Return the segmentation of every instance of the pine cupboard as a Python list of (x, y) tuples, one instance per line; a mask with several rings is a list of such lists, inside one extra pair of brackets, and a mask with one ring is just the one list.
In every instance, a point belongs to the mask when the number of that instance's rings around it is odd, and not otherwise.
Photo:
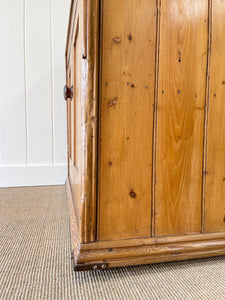
[(221, 255), (225, 255), (225, 1), (216, 0), (73, 0), (71, 6), (66, 51), (66, 71), (67, 75), (64, 95), (67, 105), (68, 151), (68, 177), (67, 184), (74, 266), (76, 271), (97, 269)]

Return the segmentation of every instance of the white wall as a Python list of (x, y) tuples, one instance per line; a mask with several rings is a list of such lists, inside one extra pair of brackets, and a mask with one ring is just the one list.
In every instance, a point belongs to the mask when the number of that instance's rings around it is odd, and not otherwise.
[(65, 182), (67, 172), (66, 145), (66, 106), (62, 92), (65, 81), (65, 62), (64, 58), (70, 1), (66, 0), (0, 0), (0, 183), (0, 187), (14, 186), (61, 184)]

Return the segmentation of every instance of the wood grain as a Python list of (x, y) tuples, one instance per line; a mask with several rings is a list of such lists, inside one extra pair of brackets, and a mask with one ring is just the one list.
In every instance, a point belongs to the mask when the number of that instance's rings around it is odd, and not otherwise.
[(97, 241), (93, 243), (81, 244), (81, 247), (82, 251), (95, 250), (103, 249), (131, 247), (157, 245), (163, 245), (177, 243), (193, 243), (202, 241), (217, 240), (225, 239), (225, 233), (223, 232), (220, 232), (216, 233), (194, 234), (181, 235), (167, 236), (154, 237), (146, 238), (139, 238), (119, 240), (103, 241)]
[[(67, 154), (68, 152), (68, 163), (71, 156), (71, 99), (67, 99), (67, 138), (68, 150)], [(67, 84), (70, 90), (71, 86), (71, 67), (69, 71), (68, 70), (68, 75), (67, 77), (68, 79), (67, 78), (68, 82)]]
[(145, 239), (115, 241), (99, 242), (87, 245), (81, 245), (79, 254), (76, 260), (75, 269), (83, 270), (92, 269), (95, 264), (101, 264), (106, 263), (108, 268), (122, 266), (153, 263), (168, 261), (197, 258), (202, 257), (225, 255), (225, 234), (219, 233), (221, 234), (205, 234), (182, 236), (164, 237)]
[(144, 245), (137, 247), (138, 246), (133, 247), (113, 248), (112, 250), (108, 248), (106, 249), (93, 250), (90, 252), (81, 250), (78, 260), (78, 263), (83, 262), (92, 262), (96, 259), (98, 261), (109, 261), (113, 259), (119, 259), (117, 258), (124, 259), (138, 257), (143, 258), (147, 256), (154, 257), (154, 255), (160, 256), (165, 255), (169, 256), (173, 254), (175, 256), (179, 257), (179, 255), (186, 252), (199, 251), (211, 251), (214, 247), (214, 250), (219, 249), (223, 250), (225, 253), (225, 239), (219, 240), (214, 240), (201, 241), (186, 243), (177, 243), (157, 245)]
[[(73, 95), (72, 99), (67, 99), (67, 122), (68, 130), (67, 128), (68, 138), (68, 185), (70, 188), (70, 193), (68, 192), (69, 201), (73, 201), (73, 207), (75, 212), (77, 223), (76, 235), (79, 236), (79, 242), (83, 242), (83, 229), (85, 220), (83, 217), (84, 208), (83, 207), (81, 192), (81, 173), (82, 167), (81, 152), (81, 82), (82, 74), (81, 69), (82, 63), (81, 59), (82, 55), (82, 45), (83, 41), (82, 36), (79, 31), (79, 20), (78, 15), (79, 7), (76, 11), (73, 6), (71, 8), (74, 13), (73, 17), (74, 23), (71, 19), (72, 24), (70, 36), (71, 40), (68, 44), (70, 48), (66, 52), (69, 57), (66, 57), (68, 80), (67, 84), (71, 89), (73, 86)], [(70, 208), (70, 214), (73, 212)], [(73, 250), (77, 252), (77, 248)], [(74, 218), (73, 213), (71, 218)]]
[(97, 155), (98, 139), (97, 135), (98, 121), (98, 93), (99, 79), (98, 74), (99, 42), (99, 0), (87, 0), (87, 59), (83, 60), (82, 76), (83, 74), (82, 83), (82, 101), (81, 106), (83, 115), (82, 116), (82, 133), (83, 143), (82, 147), (83, 161), (83, 172), (84, 176), (83, 181), (82, 199), (85, 206), (85, 216), (84, 239), (87, 242), (92, 242), (96, 240), (96, 227), (97, 223), (96, 219), (97, 203)]
[(225, 130), (225, 52), (225, 1), (212, 1), (212, 39), (211, 62), (209, 110), (208, 125), (208, 132), (207, 145), (208, 143), (207, 156), (206, 182), (205, 209), (205, 231), (210, 232), (225, 231)]
[(208, 33), (207, 29), (208, 9), (208, 1), (184, 0), (186, 1), (166, 0), (162, 1), (161, 14), (160, 37), (159, 74), (158, 108), (157, 121), (156, 164), (155, 218), (155, 232), (156, 236), (190, 233), (196, 233), (201, 231), (202, 173), (203, 142), (204, 128), (204, 118), (207, 60), (207, 41)]
[(152, 170), (152, 147), (153, 125), (155, 72), (156, 26), (156, 2), (146, 0), (140, 1), (132, 0), (116, 1), (104, 0), (102, 6), (101, 59), (101, 88), (100, 119), (99, 188), (99, 239), (104, 240), (142, 237), (151, 235), (151, 192)]
[[(100, 269), (104, 268), (221, 255), (225, 255), (224, 200), (224, 128), (225, 46), (224, 40), (225, 28), (223, 18), (225, 11), (224, 1), (192, 0), (136, 1), (102, 0), (100, 30), (99, 26), (99, 0), (87, 0), (87, 10), (83, 10), (82, 1), (72, 2), (66, 54), (67, 84), (74, 85), (74, 99), (68, 104), (69, 142), (71, 153), (69, 157), (69, 178), (67, 183), (71, 228), (72, 245), (74, 252), (75, 270)], [(212, 2), (213, 6), (212, 23), (210, 14)], [(86, 46), (86, 56), (82, 55)], [(98, 207), (96, 202), (98, 188)]]
[(96, 221), (97, 199), (96, 195), (97, 185), (97, 142), (98, 108), (97, 104), (98, 90), (98, 51), (99, 21), (99, 0), (88, 0), (86, 1), (72, 1), (71, 5), (66, 48), (66, 60), (67, 78), (70, 71), (74, 74), (71, 80), (74, 86), (74, 99), (72, 100), (71, 111), (72, 117), (70, 122), (71, 126), (71, 131), (68, 130), (68, 140), (69, 146), (71, 140), (71, 159), (69, 156), (68, 171), (75, 207), (78, 212), (80, 225), (80, 241), (86, 243), (95, 241), (96, 237)]
[(77, 210), (77, 205), (75, 205), (77, 199), (74, 199), (74, 196), (72, 191), (70, 179), (68, 178), (67, 177), (66, 185), (68, 202), (68, 206), (70, 219), (70, 225), (71, 243), (74, 260), (74, 263), (76, 263), (76, 259), (78, 256), (80, 252), (80, 248), (81, 236), (80, 232), (81, 230), (79, 218), (79, 213)]
[[(74, 71), (73, 74), (73, 97), (72, 101), (73, 107), (73, 118), (72, 122), (73, 132), (73, 150), (72, 161), (74, 165), (76, 164), (77, 160), (77, 128), (78, 130), (77, 121), (77, 98), (79, 97), (78, 92), (79, 94), (79, 86), (77, 86), (77, 82), (79, 84), (80, 81), (77, 80), (77, 61), (79, 61), (79, 59), (76, 49), (77, 44), (74, 45), (73, 54), (73, 63), (72, 67)], [(78, 36), (78, 31), (77, 34)]]

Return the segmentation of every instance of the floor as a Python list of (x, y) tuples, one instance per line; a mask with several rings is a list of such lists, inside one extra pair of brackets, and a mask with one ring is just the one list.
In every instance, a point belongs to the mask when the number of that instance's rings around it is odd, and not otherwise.
[(70, 243), (69, 224), (65, 186), (54, 186), (52, 187), (37, 187), (0, 189), (0, 289), (0, 299), (23, 299), (83, 299), (186, 299), (221, 299), (225, 300), (225, 257), (158, 264), (79, 273), (73, 273), (70, 255), (71, 247)]

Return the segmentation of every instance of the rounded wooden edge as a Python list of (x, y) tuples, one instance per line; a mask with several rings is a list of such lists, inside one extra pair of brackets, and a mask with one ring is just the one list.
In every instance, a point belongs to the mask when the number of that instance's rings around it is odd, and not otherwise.
[[(201, 259), (211, 257), (224, 256), (225, 254), (225, 249), (216, 249), (218, 250), (202, 251), (198, 251), (186, 254), (178, 255), (162, 255), (142, 257), (129, 258), (117, 259), (110, 259), (106, 261), (99, 261), (80, 263), (75, 263), (74, 266), (74, 271), (86, 271), (95, 270), (94, 267), (95, 265), (102, 266), (100, 265), (105, 264), (107, 265), (106, 269), (111, 268), (131, 266), (140, 265), (162, 263), (166, 262), (179, 261), (183, 261), (193, 259)], [(103, 270), (99, 266), (98, 270)]]

